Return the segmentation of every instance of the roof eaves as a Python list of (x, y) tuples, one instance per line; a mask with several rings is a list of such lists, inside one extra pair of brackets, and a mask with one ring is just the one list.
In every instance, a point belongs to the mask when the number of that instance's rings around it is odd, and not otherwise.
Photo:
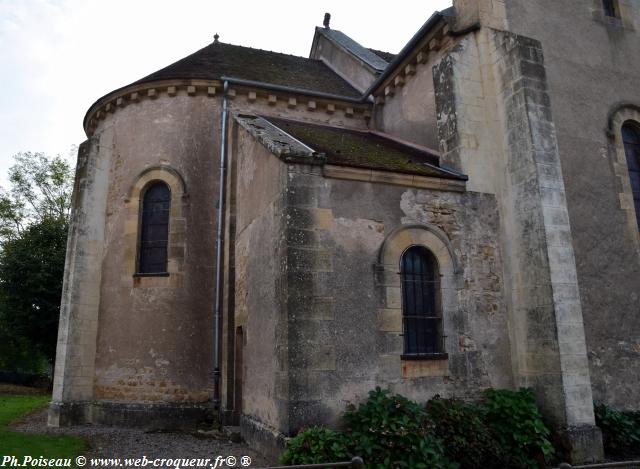
[(388, 65), (388, 62), (368, 49), (364, 47), (350, 37), (338, 30), (319, 27), (316, 27), (316, 32), (324, 36), (328, 39), (336, 43), (348, 52), (364, 62), (379, 73), (386, 69)]
[(378, 89), (383, 82), (398, 68), (413, 51), (414, 49), (426, 35), (434, 29), (441, 19), (445, 18), (449, 13), (448, 8), (442, 12), (438, 11), (434, 12), (431, 16), (415, 34), (397, 55), (395, 58), (376, 79), (363, 94), (368, 96)]

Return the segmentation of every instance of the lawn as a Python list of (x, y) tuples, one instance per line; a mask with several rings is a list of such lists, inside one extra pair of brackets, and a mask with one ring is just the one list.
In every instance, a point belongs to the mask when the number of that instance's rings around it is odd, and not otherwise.
[(86, 447), (85, 441), (79, 438), (66, 436), (26, 434), (12, 431), (6, 427), (9, 423), (32, 411), (45, 407), (50, 400), (49, 396), (27, 395), (0, 395), (0, 456), (16, 456), (21, 463), (24, 456), (51, 458), (71, 458), (73, 467), (75, 457), (83, 453)]

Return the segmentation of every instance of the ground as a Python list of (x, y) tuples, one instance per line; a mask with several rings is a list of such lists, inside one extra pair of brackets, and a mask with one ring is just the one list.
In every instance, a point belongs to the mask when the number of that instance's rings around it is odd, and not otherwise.
[[(67, 428), (51, 428), (46, 425), (47, 418), (46, 399), (41, 398), (37, 405), (37, 409), (9, 425), (8, 430), (24, 433), (52, 436), (76, 436), (87, 441), (87, 449), (83, 454), (88, 458), (140, 458), (145, 456), (149, 459), (164, 458), (209, 458), (214, 459), (219, 455), (223, 457), (233, 455), (240, 461), (241, 456), (250, 456), (252, 467), (268, 466), (268, 462), (244, 444), (231, 442), (218, 432), (206, 432), (202, 431), (190, 433), (148, 432), (138, 429), (129, 429), (96, 425), (86, 425)], [(4, 446), (1, 431), (0, 433), (0, 447)], [(0, 389), (0, 400), (9, 393), (3, 393)], [(28, 399), (34, 396), (20, 396)], [(239, 463), (236, 467), (241, 467)]]

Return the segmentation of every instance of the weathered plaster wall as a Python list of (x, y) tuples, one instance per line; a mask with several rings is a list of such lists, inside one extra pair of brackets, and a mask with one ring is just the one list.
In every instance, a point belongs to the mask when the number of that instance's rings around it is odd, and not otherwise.
[(363, 93), (376, 78), (376, 73), (373, 68), (340, 46), (329, 40), (321, 34), (316, 33), (317, 40), (314, 44), (309, 58), (321, 60), (339, 75), (349, 82), (354, 88)]
[[(449, 193), (324, 178), (319, 166), (289, 165), (287, 224), (287, 286), (289, 378), (289, 421), (284, 433), (294, 432), (305, 425), (324, 423), (337, 426), (347, 403), (361, 401), (374, 386), (386, 387), (422, 402), (437, 393), (448, 396), (471, 397), (487, 386), (503, 387), (512, 385), (506, 313), (503, 298), (502, 269), (497, 240), (499, 225), (495, 199), (489, 195), (474, 193)], [(402, 351), (402, 335), (399, 289), (388, 286), (395, 280), (382, 275), (379, 255), (386, 237), (399, 227), (430, 223), (445, 233), (462, 268), (454, 281), (442, 286), (452, 299), (444, 318), (449, 360), (442, 362), (403, 363), (400, 358)], [(421, 377), (403, 377), (404, 366), (414, 373)]]
[(403, 85), (395, 87), (393, 95), (386, 95), (383, 105), (376, 105), (374, 115), (374, 121), (376, 129), (406, 140), (434, 149), (438, 151), (438, 134), (436, 116), (436, 106), (432, 68), (441, 58), (441, 53), (431, 53), (426, 63), (418, 63), (415, 67), (415, 73), (404, 78)]
[(544, 51), (549, 88), (569, 211), (585, 325), (594, 398), (622, 408), (638, 408), (640, 393), (637, 378), (640, 374), (640, 294), (640, 236), (634, 227), (633, 210), (628, 210), (625, 183), (626, 172), (617, 170), (622, 163), (616, 152), (613, 135), (606, 135), (608, 114), (623, 102), (640, 106), (640, 63), (635, 60), (640, 43), (640, 4), (632, 0), (619, 0), (623, 20), (607, 18), (602, 14), (602, 2), (578, 0), (564, 1), (540, 0), (535, 2), (523, 1), (507, 2), (509, 29), (540, 40)]
[[(227, 277), (228, 301), (226, 331), (230, 347), (222, 349), (227, 359), (224, 375), (231, 379), (224, 388), (226, 406), (242, 424), (242, 436), (255, 447), (276, 457), (277, 452), (273, 445), (277, 431), (287, 427), (287, 395), (288, 383), (286, 310), (282, 300), (286, 274), (284, 242), (286, 166), (237, 124), (233, 124), (228, 180), (229, 184), (228, 216), (230, 232)], [(236, 356), (240, 348), (243, 359), (240, 365)], [(242, 332), (240, 341), (239, 327)]]
[[(174, 97), (163, 96), (128, 106), (107, 117), (95, 134), (101, 134), (103, 128), (111, 128), (113, 133), (112, 146), (101, 150), (112, 156), (105, 228), (105, 255), (102, 265), (102, 284), (98, 331), (94, 396), (98, 400), (129, 402), (205, 402), (211, 400), (212, 384), (213, 290), (215, 270), (215, 217), (216, 213), (219, 100), (204, 96), (192, 97), (185, 93)], [(138, 222), (135, 216), (139, 208), (135, 186), (145, 170), (158, 166), (172, 168), (184, 181), (184, 193), (173, 187), (169, 245), (169, 277), (134, 277)]]
[(236, 151), (237, 179), (237, 231), (235, 243), (235, 327), (243, 327), (244, 341), (244, 361), (243, 380), (245, 384), (242, 403), (235, 403), (241, 407), (242, 413), (247, 414), (268, 425), (279, 428), (286, 419), (278, 405), (280, 372), (286, 372), (279, 354), (286, 353), (285, 341), (286, 327), (282, 329), (280, 296), (283, 271), (282, 249), (283, 200), (285, 181), (284, 165), (264, 147), (250, 136), (241, 131)]

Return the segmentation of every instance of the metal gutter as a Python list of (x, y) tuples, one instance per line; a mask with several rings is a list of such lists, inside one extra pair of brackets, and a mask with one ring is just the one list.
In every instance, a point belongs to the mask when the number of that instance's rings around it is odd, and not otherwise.
[(231, 77), (223, 76), (219, 80), (230, 83), (242, 86), (246, 86), (257, 87), (266, 89), (276, 91), (300, 94), (306, 96), (328, 99), (332, 99), (357, 104), (363, 104), (367, 102), (368, 96), (363, 96), (359, 98), (346, 97), (346, 96), (316, 91), (308, 90), (282, 85), (273, 84), (257, 81)]
[(415, 47), (422, 39), (444, 16), (441, 12), (435, 12), (414, 35), (383, 72), (370, 86), (364, 93), (363, 97), (368, 97), (386, 80), (407, 57), (412, 52)]

